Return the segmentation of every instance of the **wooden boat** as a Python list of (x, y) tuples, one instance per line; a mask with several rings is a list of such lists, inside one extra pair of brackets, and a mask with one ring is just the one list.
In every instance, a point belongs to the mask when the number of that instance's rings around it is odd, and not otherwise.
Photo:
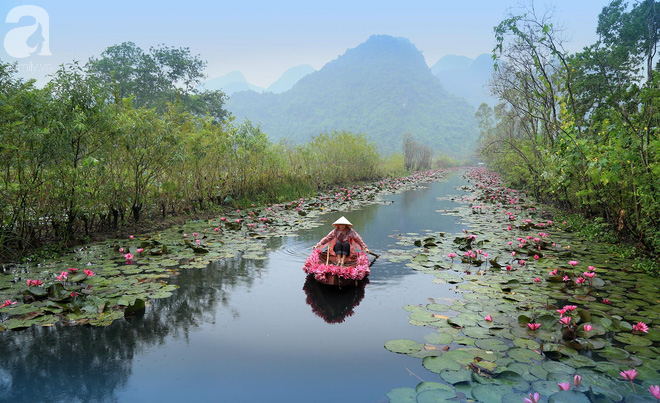
[(326, 251), (314, 250), (305, 263), (303, 270), (314, 277), (317, 282), (328, 285), (341, 287), (357, 285), (370, 274), (370, 267), (379, 255), (371, 254), (375, 256), (374, 261), (370, 261), (365, 252), (350, 256), (345, 260), (343, 266), (338, 266), (336, 256), (328, 256)]

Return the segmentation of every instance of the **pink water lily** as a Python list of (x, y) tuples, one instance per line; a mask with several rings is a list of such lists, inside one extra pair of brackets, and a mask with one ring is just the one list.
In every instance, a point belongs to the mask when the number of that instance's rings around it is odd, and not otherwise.
[(566, 316), (559, 319), (560, 323), (567, 326), (570, 324), (572, 318), (570, 316)]
[(452, 252), (447, 255), (450, 259), (454, 260), (453, 259), (458, 255), (456, 253)]
[(17, 304), (17, 301), (12, 302), (11, 300), (6, 300), (1, 306), (0, 304), (0, 308), (3, 308), (8, 306)]
[(573, 261), (569, 261), (568, 264), (574, 267), (577, 265), (578, 265), (579, 262), (577, 261), (571, 260)]
[(540, 328), (541, 326), (541, 324), (539, 323), (527, 323), (527, 327), (531, 330), (536, 330)]
[(553, 276), (557, 275), (558, 272), (556, 268), (555, 270), (553, 270), (548, 274), (551, 276)]
[(92, 270), (86, 269), (83, 271), (85, 272), (83, 273), (90, 277), (96, 276), (95, 275), (95, 274)]
[(634, 368), (629, 370), (623, 371), (620, 372), (620, 377), (621, 375), (622, 379), (630, 381), (632, 387), (636, 395), (636, 392), (635, 387), (633, 381), (636, 377), (638, 375), (637, 371)]
[(124, 255), (125, 259), (128, 260), (132, 260), (134, 258), (133, 254), (129, 253), (128, 253)]
[(588, 270), (591, 271), (595, 271), (595, 267), (593, 266), (588, 266)]
[(215, 232), (219, 232), (220, 228), (218, 227), (217, 226), (214, 230)]
[(563, 383), (558, 383), (558, 385), (561, 391), (566, 391), (570, 389), (571, 385), (570, 383), (566, 382), (561, 382)]
[(63, 271), (57, 276), (57, 280), (59, 281), (63, 281), (67, 279), (67, 275), (68, 273), (64, 271)]
[(493, 320), (491, 315), (489, 315), (491, 314), (487, 315), (484, 319), (489, 322), (493, 322), (491, 321)]
[(577, 284), (581, 284), (585, 282), (587, 280), (581, 276), (577, 278), (576, 281)]
[(29, 279), (26, 282), (28, 287), (36, 286), (40, 286), (43, 285), (43, 281), (39, 280), (35, 280)]
[(536, 277), (533, 281), (538, 283), (539, 282), (541, 281), (539, 277)]
[(565, 305), (564, 308), (565, 309), (568, 311), (573, 311), (577, 309), (579, 307), (575, 305)]
[(66, 269), (70, 272), (75, 272), (79, 270), (78, 268), (68, 268)]
[(577, 390), (578, 387), (581, 383), (582, 378), (581, 376), (576, 374), (574, 377), (574, 385)]
[(133, 240), (134, 239), (134, 235), (129, 235), (129, 239)]
[(139, 248), (136, 250), (138, 254), (139, 252), (140, 254), (143, 253), (144, 249), (145, 248)]
[(570, 279), (567, 275), (565, 276), (564, 276), (562, 280), (565, 282), (571, 281), (570, 280)]
[(608, 299), (604, 299), (603, 298), (602, 303), (607, 304), (612, 304), (612, 302)]
[(641, 332), (648, 333), (649, 328), (648, 327), (644, 322), (638, 322), (634, 325), (633, 326), (633, 331), (636, 332)]
[(588, 324), (585, 324), (583, 327), (583, 328), (585, 332), (589, 332), (589, 331), (593, 330), (593, 326)]
[(537, 403), (540, 401), (541, 397), (541, 395), (540, 394), (535, 392), (533, 395), (530, 393), (529, 392), (528, 397), (523, 399), (523, 402), (526, 403)]
[(584, 276), (591, 279), (592, 278), (597, 274), (593, 272), (584, 272), (583, 275)]
[(660, 386), (658, 385), (652, 385), (647, 389), (656, 399), (660, 400)]

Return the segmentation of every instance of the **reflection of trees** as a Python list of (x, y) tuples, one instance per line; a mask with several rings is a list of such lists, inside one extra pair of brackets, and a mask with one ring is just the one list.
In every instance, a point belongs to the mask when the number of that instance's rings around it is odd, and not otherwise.
[(67, 327), (59, 325), (52, 327), (34, 327), (21, 331), (8, 331), (0, 333), (0, 401), (111, 401), (114, 391), (126, 385), (132, 369), (132, 358), (146, 348), (163, 343), (167, 337), (182, 337), (186, 340), (190, 331), (204, 322), (211, 321), (219, 304), (230, 308), (231, 290), (238, 286), (250, 287), (264, 266), (264, 261), (249, 263), (239, 257), (212, 263), (206, 268), (184, 270), (169, 282), (180, 286), (170, 298), (153, 300), (143, 316), (128, 321), (120, 320), (105, 328)]
[(321, 284), (314, 279), (312, 275), (308, 275), (304, 285), (303, 289), (307, 297), (306, 302), (311, 306), (314, 313), (328, 323), (340, 323), (344, 322), (345, 318), (354, 314), (353, 309), (359, 305), (365, 294), (365, 288), (370, 279), (366, 278), (353, 287), (343, 287), (343, 288)]

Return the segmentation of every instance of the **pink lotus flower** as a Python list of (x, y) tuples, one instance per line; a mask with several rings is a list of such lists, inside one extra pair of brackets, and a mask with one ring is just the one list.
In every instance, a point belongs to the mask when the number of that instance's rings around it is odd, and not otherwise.
[(28, 287), (36, 286), (40, 286), (43, 285), (43, 281), (39, 280), (35, 280), (29, 279), (26, 282)]
[(581, 383), (582, 376), (576, 374), (574, 377), (574, 386), (577, 388)]
[(541, 327), (541, 324), (539, 323), (527, 323), (527, 327), (531, 330), (536, 330)]
[(8, 306), (17, 304), (17, 301), (12, 302), (11, 300), (6, 300), (1, 306), (0, 304), (0, 308), (3, 308)]
[(83, 273), (90, 277), (96, 276), (95, 275), (95, 274), (92, 270), (86, 269), (83, 271), (85, 272)]
[(623, 379), (631, 381), (635, 379), (637, 375), (637, 371), (634, 369), (629, 369), (631, 370), (622, 371), (621, 370), (620, 375)]
[(636, 377), (638, 375), (636, 370), (634, 368), (629, 370), (620, 372), (620, 375), (623, 379), (631, 381), (630, 382), (634, 392), (636, 393), (635, 387), (633, 381)]
[(489, 315), (491, 314), (487, 315), (484, 319), (489, 322), (493, 322), (491, 321), (493, 320), (491, 315)]
[(593, 330), (593, 326), (588, 324), (585, 324), (583, 327), (583, 328), (585, 332), (589, 332), (589, 331)]
[(132, 255), (134, 254), (128, 253), (124, 255), (125, 259), (128, 260), (132, 260), (134, 256)]
[(660, 400), (660, 386), (656, 385), (652, 385), (647, 389), (656, 399)]
[(574, 267), (577, 265), (578, 265), (578, 261), (577, 261), (571, 260), (573, 261), (569, 261), (568, 264)]
[(570, 324), (572, 318), (569, 316), (565, 316), (559, 319), (560, 323), (567, 326)]
[(561, 391), (566, 391), (570, 389), (571, 385), (570, 383), (566, 382), (561, 382), (563, 383), (558, 383), (558, 385)]
[(541, 395), (540, 394), (535, 392), (533, 395), (530, 393), (529, 392), (528, 397), (523, 399), (523, 402), (526, 403), (537, 403), (540, 401), (541, 397)]
[(634, 325), (633, 326), (633, 331), (648, 333), (648, 326), (643, 322), (638, 322)]

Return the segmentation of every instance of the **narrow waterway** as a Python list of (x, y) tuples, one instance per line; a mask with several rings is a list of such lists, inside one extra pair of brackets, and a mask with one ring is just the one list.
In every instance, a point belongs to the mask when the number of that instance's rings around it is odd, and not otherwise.
[(172, 282), (181, 286), (170, 298), (153, 301), (144, 315), (103, 328), (53, 326), (0, 333), (0, 401), (86, 401), (225, 401), (376, 402), (387, 401), (386, 394), (392, 388), (418, 385), (420, 377), (432, 375), (421, 366), (421, 360), (387, 351), (383, 346), (387, 340), (395, 338), (422, 339), (429, 329), (409, 325), (405, 304), (427, 304), (430, 297), (440, 300), (458, 298), (451, 285), (432, 283), (429, 275), (414, 271), (402, 264), (380, 259), (374, 264), (368, 284), (341, 292), (323, 287), (307, 279), (301, 268), (313, 245), (331, 229), (330, 223), (343, 214), (350, 219), (371, 250), (379, 253), (402, 247), (396, 244), (395, 235), (431, 231), (460, 232), (466, 226), (454, 216), (437, 212), (454, 208), (455, 204), (438, 197), (463, 194), (455, 188), (465, 183), (459, 174), (452, 174), (447, 181), (430, 184), (420, 190), (387, 196), (388, 203), (372, 205), (358, 211), (337, 212), (324, 215), (325, 225), (287, 238), (270, 240), (268, 258), (261, 261), (237, 259), (218, 261), (203, 269), (183, 270)]

